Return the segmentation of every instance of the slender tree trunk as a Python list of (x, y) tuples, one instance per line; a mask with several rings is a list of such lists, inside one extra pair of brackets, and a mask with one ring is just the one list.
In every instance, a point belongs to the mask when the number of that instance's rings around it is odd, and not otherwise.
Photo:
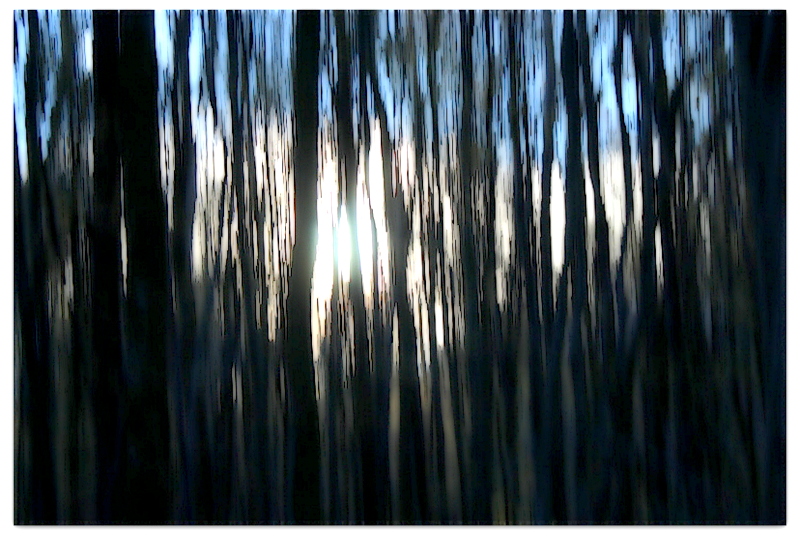
[(294, 164), (295, 186), (295, 243), (293, 251), (288, 300), (287, 346), (290, 423), (289, 472), (289, 521), (297, 523), (318, 523), (321, 517), (319, 492), (320, 474), (319, 459), (320, 451), (311, 346), (311, 280), (316, 242), (316, 191), (318, 112), (317, 91), (320, 21), (318, 12), (298, 12), (295, 32), (296, 60), (294, 86), (296, 141)]
[(763, 331), (758, 341), (765, 406), (765, 418), (770, 431), (765, 437), (766, 445), (762, 453), (768, 460), (764, 462), (767, 472), (760, 475), (758, 498), (759, 502), (758, 521), (768, 523), (785, 523), (786, 516), (786, 227), (786, 12), (763, 14), (741, 12), (734, 15), (734, 29), (743, 127), (746, 173), (750, 198), (749, 210), (754, 224), (756, 253), (750, 265), (755, 284), (759, 326)]
[(177, 516), (182, 520), (196, 519), (196, 507), (197, 493), (195, 489), (196, 472), (195, 457), (192, 453), (200, 444), (196, 431), (197, 420), (195, 410), (194, 395), (187, 383), (191, 382), (194, 354), (195, 304), (191, 265), (192, 259), (192, 236), (196, 191), (195, 152), (190, 119), (191, 107), (189, 77), (189, 40), (191, 17), (190, 12), (182, 11), (177, 14), (175, 55), (176, 69), (176, 87), (173, 93), (173, 125), (176, 129), (177, 148), (175, 170), (174, 221), (172, 262), (177, 306), (175, 318), (175, 356), (170, 374), (175, 381), (178, 392), (177, 407), (180, 432), (178, 439), (179, 476), (177, 503)]
[(489, 365), (489, 378), (485, 384), (492, 388), (491, 401), (484, 408), (488, 410), (493, 418), (487, 438), (494, 439), (493, 458), (493, 469), (486, 475), (494, 480), (491, 491), (501, 497), (498, 501), (492, 500), (492, 514), (495, 521), (498, 515), (506, 516), (508, 491), (507, 486), (508, 475), (505, 459), (505, 445), (502, 438), (502, 421), (504, 406), (503, 392), (496, 381), (502, 354), (502, 335), (500, 314), (497, 297), (495, 234), (496, 208), (495, 187), (497, 171), (496, 146), (498, 142), (494, 129), (495, 108), (500, 106), (500, 92), (494, 78), (494, 63), (492, 47), (492, 27), (496, 14), (486, 11), (484, 15), (484, 35), (487, 58), (488, 83), (487, 102), (485, 107), (486, 147), (483, 151), (483, 180), (485, 184), (486, 234), (486, 252), (483, 264), (482, 289), (483, 293), (481, 322), (484, 335), (484, 353), (490, 356), (482, 362)]
[[(375, 349), (373, 399), (375, 403), (376, 444), (375, 461), (376, 514), (378, 523), (391, 522), (389, 466), (389, 392), (391, 369), (390, 363), (391, 350), (387, 348), (391, 337), (382, 317), (383, 307), (381, 301), (380, 285), (378, 277), (378, 258), (373, 258), (374, 340)], [(372, 26), (373, 14), (363, 11), (357, 14), (359, 73), (359, 96), (360, 110), (359, 115), (362, 143), (365, 151), (364, 158), (368, 160), (369, 149), (374, 145), (381, 145), (384, 156), (388, 158), (390, 154), (385, 115), (381, 121), (383, 141), (371, 141), (371, 127), (372, 119), (369, 117), (367, 75), (372, 86), (376, 85), (373, 54), (374, 38)], [(370, 187), (370, 174), (368, 163), (364, 163), (366, 187)], [(387, 169), (384, 173), (384, 183), (391, 187), (391, 170)], [(373, 239), (377, 239), (376, 218), (373, 216), (372, 225)], [(369, 196), (374, 205), (378, 204), (376, 193)], [(376, 104), (374, 115), (378, 116)]]
[(47, 318), (46, 271), (44, 252), (44, 222), (42, 209), (46, 179), (39, 146), (37, 113), (40, 105), (39, 21), (37, 12), (28, 12), (29, 48), (25, 74), (25, 124), (27, 149), (28, 179), (26, 185), (19, 187), (18, 196), (20, 219), (15, 237), (15, 285), (19, 293), (19, 301), (22, 347), (21, 371), (26, 393), (22, 407), (29, 416), (25, 417), (30, 435), (31, 464), (28, 501), (32, 504), (27, 516), (21, 515), (22, 523), (52, 523), (56, 521), (55, 481), (53, 448), (52, 407), (53, 392), (49, 359), (49, 334)]
[[(567, 520), (572, 521), (585, 514), (582, 486), (577, 485), (578, 470), (584, 467), (583, 456), (578, 446), (578, 437), (584, 435), (585, 420), (577, 416), (586, 412), (584, 395), (585, 385), (581, 356), (581, 340), (587, 297), (586, 213), (585, 188), (581, 155), (581, 119), (578, 89), (577, 41), (571, 13), (566, 13), (561, 55), (567, 113), (568, 137), (566, 163), (566, 230), (565, 255), (571, 272), (572, 298), (571, 318), (575, 320), (569, 325), (570, 334), (565, 341), (569, 343), (567, 355), (570, 375), (566, 383), (562, 383), (562, 390), (567, 394), (562, 398), (565, 466), (565, 485), (567, 512)], [(566, 274), (561, 281), (568, 279)]]
[(122, 377), (121, 311), (122, 267), (119, 230), (121, 212), (120, 181), (121, 144), (118, 131), (120, 110), (119, 65), (119, 14), (115, 12), (96, 12), (94, 16), (94, 64), (96, 125), (94, 178), (95, 196), (90, 232), (93, 232), (92, 263), (92, 322), (94, 350), (97, 361), (93, 385), (98, 445), (98, 519), (102, 523), (118, 520), (122, 511), (122, 494), (118, 489), (123, 462), (121, 457), (123, 421), (121, 413), (122, 399), (127, 392)]
[[(613, 312), (613, 294), (610, 271), (609, 229), (602, 197), (602, 185), (600, 177), (600, 152), (597, 115), (598, 105), (593, 89), (589, 51), (590, 44), (586, 26), (586, 14), (581, 10), (577, 20), (577, 36), (583, 83), (585, 111), (587, 122), (587, 152), (590, 178), (593, 186), (595, 220), (596, 252), (594, 266), (594, 294), (596, 302), (597, 324), (595, 337), (597, 341), (595, 348), (600, 355), (598, 360), (590, 360), (587, 377), (590, 383), (604, 383), (608, 367), (613, 367), (616, 342)], [(605, 385), (589, 388), (589, 417), (586, 437), (597, 443), (597, 447), (587, 448), (587, 455), (591, 466), (599, 465), (600, 461), (609, 462), (613, 457), (612, 452), (602, 448), (604, 421), (600, 418), (602, 406), (607, 402)], [(589, 495), (592, 519), (597, 520), (596, 514), (604, 505), (605, 499), (594, 484), (598, 477), (591, 477), (588, 487), (593, 495)]]
[(551, 522), (554, 512), (551, 458), (554, 452), (550, 444), (553, 435), (555, 422), (549, 414), (553, 412), (555, 397), (555, 368), (551, 361), (553, 357), (554, 345), (552, 341), (554, 334), (553, 274), (550, 209), (551, 201), (551, 176), (554, 157), (554, 139), (556, 96), (556, 77), (554, 32), (551, 12), (547, 10), (544, 14), (544, 46), (546, 58), (546, 71), (544, 110), (544, 142), (541, 168), (542, 180), (542, 194), (540, 228), (541, 233), (539, 241), (541, 249), (541, 289), (542, 325), (545, 341), (542, 342), (542, 362), (539, 418), (541, 442), (537, 473), (537, 489), (539, 487), (538, 522)]
[[(637, 324), (637, 331), (634, 335), (634, 350), (630, 350), (623, 355), (633, 361), (634, 387), (638, 379), (644, 379), (649, 369), (649, 357), (653, 350), (653, 330), (657, 305), (655, 253), (656, 199), (653, 163), (652, 126), (654, 99), (653, 86), (650, 77), (650, 62), (648, 53), (651, 42), (650, 29), (646, 14), (638, 13), (634, 22), (634, 63), (641, 92), (641, 105), (639, 129), (639, 153), (641, 158), (642, 180), (642, 205), (643, 221), (642, 244)], [(636, 429), (632, 425), (634, 442), (639, 444), (636, 451), (634, 466), (635, 480), (635, 492), (634, 519), (647, 522), (649, 514), (649, 490), (653, 485), (647, 466), (647, 452), (642, 445), (654, 437), (650, 428)], [(647, 417), (649, 398), (644, 398), (641, 406), (633, 405), (634, 423), (637, 417)], [(639, 338), (644, 341), (645, 360), (635, 352)]]
[[(461, 145), (461, 180), (465, 206), (459, 222), (464, 225), (462, 243), (463, 258), (462, 265), (465, 289), (465, 330), (478, 330), (480, 326), (479, 274), (477, 249), (472, 209), (474, 200), (473, 185), (475, 170), (473, 159), (476, 154), (476, 134), (474, 108), (472, 43), (475, 23), (473, 11), (461, 13), (462, 37), (462, 74), (464, 93)], [(485, 524), (491, 522), (490, 479), (486, 476), (490, 468), (490, 454), (485, 436), (489, 435), (489, 381), (488, 366), (483, 358), (483, 338), (481, 333), (467, 333), (467, 351), (473, 420), (473, 436), (470, 453), (473, 461), (473, 470), (468, 515), (476, 523)]]

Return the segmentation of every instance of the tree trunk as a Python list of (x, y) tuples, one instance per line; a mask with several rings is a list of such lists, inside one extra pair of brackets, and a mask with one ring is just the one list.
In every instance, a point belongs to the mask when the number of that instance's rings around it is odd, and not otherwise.
[(119, 230), (121, 213), (120, 180), (121, 143), (119, 134), (121, 105), (119, 78), (119, 14), (115, 12), (99, 12), (94, 14), (94, 64), (96, 124), (94, 181), (95, 198), (90, 232), (93, 232), (92, 293), (92, 324), (95, 354), (97, 361), (94, 385), (94, 412), (96, 416), (98, 447), (98, 520), (103, 523), (118, 520), (124, 509), (122, 505), (123, 495), (118, 489), (120, 473), (123, 468), (122, 450), (122, 400), (127, 392), (122, 377), (122, 320), (121, 316), (122, 266)]
[(166, 340), (170, 313), (167, 256), (167, 230), (165, 200), (161, 189), (159, 168), (157, 88), (154, 21), (152, 12), (121, 12), (120, 19), (119, 95), (118, 107), (121, 124), (122, 169), (126, 188), (125, 212), (128, 235), (129, 283), (126, 322), (126, 333), (129, 351), (125, 355), (126, 407), (123, 418), (127, 441), (121, 486), (124, 491), (124, 512), (118, 520), (135, 523), (161, 523), (167, 520), (171, 503), (168, 447), (169, 441), (166, 368)]
[(295, 238), (287, 304), (287, 359), (290, 420), (289, 475), (290, 508), (289, 521), (297, 523), (318, 523), (320, 519), (319, 485), (320, 481), (319, 456), (320, 452), (311, 343), (311, 281), (316, 241), (316, 195), (318, 102), (317, 91), (320, 21), (318, 12), (298, 12), (295, 39), (296, 64), (294, 86), (296, 142), (294, 162), (295, 188)]
[[(578, 446), (578, 437), (584, 435), (585, 420), (579, 416), (586, 412), (584, 375), (581, 369), (581, 341), (587, 298), (586, 209), (585, 188), (581, 155), (581, 124), (577, 56), (578, 52), (576, 36), (571, 14), (565, 14), (565, 24), (561, 54), (567, 114), (568, 136), (566, 160), (566, 219), (565, 264), (569, 262), (570, 280), (572, 287), (572, 307), (571, 316), (573, 320), (568, 329), (570, 333), (564, 342), (569, 344), (567, 353), (570, 376), (561, 388), (567, 393), (562, 397), (565, 467), (565, 484), (567, 521), (573, 521), (585, 514), (583, 485), (577, 485), (578, 470), (583, 468), (583, 455)], [(561, 281), (568, 280), (566, 272)]]

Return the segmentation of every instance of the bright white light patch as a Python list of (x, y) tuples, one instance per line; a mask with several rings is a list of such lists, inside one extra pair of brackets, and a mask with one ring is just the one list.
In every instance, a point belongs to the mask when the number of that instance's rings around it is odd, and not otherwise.
[(373, 279), (372, 273), (373, 251), (373, 237), (370, 218), (370, 203), (366, 192), (364, 174), (364, 168), (359, 168), (358, 179), (358, 193), (356, 209), (357, 215), (358, 250), (362, 277), (362, 285), (366, 301), (371, 299)]
[(339, 271), (344, 282), (349, 284), (350, 276), (351, 246), (350, 237), (350, 231), (349, 227), (346, 206), (341, 205), (339, 221), (337, 231), (338, 261)]
[(435, 317), (435, 329), (437, 345), (438, 349), (442, 350), (445, 346), (444, 321), (444, 312), (440, 293), (437, 289), (434, 309)]
[(566, 219), (565, 202), (564, 183), (561, 175), (561, 171), (557, 161), (554, 161), (552, 166), (551, 181), (551, 195), (550, 208), (551, 230), (551, 253), (553, 269), (557, 275), (561, 273), (564, 261), (565, 229)]
[(93, 69), (93, 65), (92, 32), (88, 29), (84, 31), (83, 37), (84, 57), (84, 66), (87, 73), (92, 73)]

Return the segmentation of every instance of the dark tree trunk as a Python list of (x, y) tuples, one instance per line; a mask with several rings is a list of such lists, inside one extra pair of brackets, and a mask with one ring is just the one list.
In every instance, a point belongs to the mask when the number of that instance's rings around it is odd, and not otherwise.
[[(471, 49), (474, 29), (474, 12), (461, 12), (462, 37), (462, 74), (464, 93), (461, 145), (461, 181), (465, 205), (459, 222), (464, 225), (462, 242), (465, 301), (465, 327), (467, 331), (479, 330), (480, 326), (480, 315), (478, 259), (472, 209), (474, 168), (473, 159), (476, 153), (476, 134), (473, 101), (473, 61)], [(483, 338), (481, 333), (467, 333), (466, 337), (473, 420), (473, 438), (470, 452), (473, 464), (473, 478), (467, 514), (476, 523), (485, 524), (491, 522), (490, 479), (486, 475), (490, 470), (490, 450), (483, 436), (489, 435), (489, 389), (490, 376), (486, 370), (488, 366), (483, 359)]]
[[(594, 94), (589, 50), (590, 44), (586, 26), (586, 13), (580, 10), (577, 20), (577, 34), (580, 68), (582, 75), (584, 107), (587, 123), (587, 147), (588, 163), (594, 198), (596, 252), (594, 265), (594, 291), (597, 319), (594, 348), (599, 357), (590, 361), (587, 378), (590, 383), (603, 383), (608, 373), (608, 368), (613, 368), (615, 364), (616, 333), (613, 312), (613, 293), (610, 271), (609, 229), (602, 197), (602, 185), (600, 177), (600, 151), (598, 129), (598, 104)], [(601, 447), (607, 437), (604, 433), (605, 421), (600, 418), (602, 406), (607, 405), (607, 387), (600, 385), (589, 390), (590, 397), (595, 401), (589, 403), (589, 416), (587, 432), (583, 436), (598, 445), (587, 449), (587, 459), (593, 465), (610, 462), (613, 457), (612, 452)], [(599, 478), (593, 477), (588, 486), (590, 493), (589, 513), (594, 521), (600, 520), (596, 516), (605, 506), (606, 501), (594, 484)]]
[(537, 488), (541, 489), (537, 518), (538, 522), (550, 522), (554, 513), (552, 471), (553, 465), (551, 459), (554, 452), (551, 445), (555, 421), (548, 414), (554, 412), (556, 393), (556, 368), (552, 361), (554, 349), (552, 341), (554, 335), (553, 275), (550, 208), (551, 200), (551, 176), (554, 157), (554, 139), (556, 96), (556, 70), (554, 52), (555, 43), (551, 12), (544, 12), (544, 34), (546, 62), (546, 74), (544, 108), (544, 141), (542, 163), (542, 194), (540, 228), (541, 278), (542, 327), (545, 340), (542, 344), (542, 360), (540, 406), (538, 418), (539, 422), (541, 444), (537, 472)]
[[(656, 220), (656, 190), (654, 174), (653, 137), (654, 90), (650, 72), (651, 65), (649, 52), (652, 39), (647, 13), (637, 13), (633, 22), (634, 32), (634, 64), (640, 89), (641, 105), (638, 130), (642, 177), (642, 249), (640, 259), (638, 313), (633, 343), (626, 347), (623, 355), (631, 361), (630, 370), (626, 364), (625, 369), (630, 371), (635, 391), (647, 377), (650, 367), (649, 361), (654, 349), (656, 315), (657, 309), (655, 234)], [(647, 522), (649, 513), (650, 491), (655, 487), (652, 475), (648, 469), (648, 452), (638, 445), (635, 451), (633, 466), (634, 480), (634, 519)], [(637, 429), (631, 425), (633, 442), (641, 444), (655, 439), (654, 428), (648, 427)], [(634, 417), (641, 416), (650, 421), (651, 396), (647, 395), (639, 407), (632, 405)], [(642, 346), (647, 354), (644, 358), (634, 351)]]
[(316, 190), (318, 105), (317, 91), (320, 21), (318, 12), (298, 12), (295, 32), (296, 62), (294, 86), (296, 141), (294, 164), (295, 186), (295, 236), (287, 306), (287, 357), (290, 421), (289, 471), (290, 513), (287, 518), (294, 523), (318, 523), (320, 519), (320, 474), (319, 459), (320, 451), (311, 343), (311, 281), (316, 241)]
[[(525, 117), (521, 105), (520, 75), (522, 71), (518, 50), (521, 40), (522, 26), (520, 13), (508, 14), (509, 40), (510, 96), (509, 111), (512, 146), (512, 203), (515, 238), (514, 250), (517, 266), (512, 268), (510, 275), (511, 285), (510, 292), (512, 297), (521, 296), (518, 300), (510, 299), (508, 305), (511, 325), (503, 339), (506, 349), (503, 363), (505, 367), (503, 385), (506, 391), (506, 423), (507, 446), (511, 451), (515, 451), (517, 442), (518, 424), (523, 420), (523, 414), (517, 412), (518, 385), (518, 356), (516, 350), (518, 334), (530, 335), (530, 329), (520, 329), (523, 321), (521, 312), (526, 310), (521, 299), (533, 300), (532, 293), (537, 283), (535, 275), (530, 275), (529, 211), (530, 207), (527, 172), (523, 167), (522, 152), (522, 133)], [(510, 482), (514, 489), (512, 494), (514, 502), (519, 503), (520, 491), (517, 484), (519, 469), (516, 454), (509, 454), (512, 476)], [(534, 321), (529, 321), (529, 328)], [(524, 364), (529, 365), (527, 359)]]
[(587, 123), (587, 149), (589, 169), (594, 194), (595, 224), (597, 242), (596, 285), (600, 317), (598, 325), (600, 345), (602, 356), (600, 363), (601, 367), (612, 363), (615, 329), (612, 316), (613, 307), (610, 269), (609, 229), (602, 197), (602, 186), (600, 178), (600, 151), (598, 129), (598, 104), (594, 95), (589, 54), (589, 37), (586, 30), (586, 19), (585, 12), (579, 12), (578, 16), (577, 33), (584, 91), (584, 100)]
[(118, 106), (121, 130), (122, 166), (126, 190), (125, 213), (128, 230), (129, 283), (126, 322), (128, 351), (125, 356), (126, 407), (123, 417), (126, 441), (121, 488), (124, 492), (124, 513), (117, 519), (134, 523), (161, 523), (167, 520), (171, 505), (169, 463), (169, 441), (166, 368), (166, 341), (170, 310), (167, 256), (167, 230), (165, 200), (161, 189), (159, 168), (157, 88), (154, 21), (152, 12), (122, 12), (120, 16), (119, 98)]
[[(476, 408), (485, 409), (490, 413), (491, 421), (485, 439), (491, 442), (491, 457), (494, 467), (486, 475), (493, 482), (490, 486), (492, 492), (500, 492), (503, 496), (502, 505), (504, 512), (508, 505), (505, 499), (508, 476), (505, 458), (505, 449), (502, 437), (502, 419), (504, 408), (503, 392), (500, 388), (497, 380), (503, 345), (500, 314), (497, 296), (495, 234), (496, 208), (495, 187), (497, 171), (496, 146), (498, 140), (495, 136), (494, 126), (495, 108), (501, 108), (499, 86), (494, 80), (494, 67), (492, 31), (493, 19), (497, 14), (486, 11), (484, 15), (484, 36), (487, 58), (488, 88), (484, 119), (486, 134), (486, 148), (482, 150), (483, 158), (482, 164), (486, 215), (486, 251), (483, 260), (481, 319), (482, 331), (484, 335), (484, 358), (480, 363), (487, 364), (487, 381), (480, 385), (490, 387), (490, 402)], [(503, 488), (497, 488), (498, 482)]]
[[(474, 108), (472, 43), (475, 31), (475, 13), (466, 11), (462, 16), (462, 51), (464, 95), (463, 113), (464, 117), (461, 140), (462, 150), (462, 184), (466, 206), (463, 214), (464, 234), (462, 244), (464, 257), (463, 266), (464, 271), (466, 312), (465, 317), (466, 330), (479, 330), (481, 326), (480, 278), (478, 238), (475, 231), (475, 220), (472, 210), (476, 197), (473, 180), (477, 175), (476, 167), (479, 163), (472, 160), (478, 156), (477, 133), (478, 119)], [(472, 521), (486, 525), (491, 522), (491, 441), (485, 436), (490, 436), (491, 376), (490, 367), (485, 358), (484, 337), (482, 333), (467, 334), (467, 342), (470, 385), (472, 399), (473, 427), (472, 455), (474, 474), (470, 504)]]
[[(391, 504), (389, 498), (390, 487), (389, 470), (389, 393), (391, 370), (390, 364), (380, 362), (390, 360), (391, 352), (389, 343), (391, 336), (382, 321), (381, 314), (382, 309), (378, 273), (378, 258), (373, 260), (374, 339), (373, 400), (375, 408), (375, 470), (374, 477), (376, 512), (376, 521), (380, 523), (391, 523)], [(368, 160), (369, 149), (373, 146), (382, 145), (384, 155), (388, 157), (390, 150), (387, 135), (386, 118), (382, 119), (382, 141), (371, 141), (371, 119), (369, 115), (368, 98), (367, 75), (370, 75), (370, 85), (376, 85), (373, 57), (374, 37), (372, 26), (373, 14), (362, 11), (356, 15), (357, 27), (359, 70), (359, 122), (362, 140), (365, 151), (364, 158)], [(370, 178), (368, 162), (365, 166), (365, 183), (369, 188)], [(391, 186), (391, 171), (384, 172), (384, 183)], [(373, 239), (377, 239), (374, 216), (371, 224)], [(377, 195), (370, 194), (370, 199), (374, 201)], [(373, 252), (376, 247), (373, 241)]]
[(583, 468), (583, 451), (578, 448), (578, 437), (584, 435), (585, 420), (581, 415), (586, 413), (585, 388), (585, 377), (582, 370), (581, 340), (587, 297), (586, 210), (585, 188), (581, 155), (581, 122), (577, 57), (578, 52), (576, 36), (571, 14), (566, 13), (561, 55), (567, 115), (568, 140), (566, 155), (566, 219), (565, 264), (569, 264), (569, 280), (566, 269), (561, 281), (570, 281), (572, 288), (572, 321), (567, 329), (569, 333), (565, 339), (570, 377), (566, 384), (562, 383), (562, 391), (567, 390), (567, 396), (562, 399), (564, 442), (566, 506), (568, 520), (573, 521), (585, 514), (583, 494), (583, 485), (577, 486), (578, 470)]
[[(243, 329), (245, 352), (240, 354), (239, 375), (252, 376), (258, 352), (255, 311), (253, 236), (249, 211), (253, 201), (250, 192), (245, 190), (244, 178), (245, 156), (245, 139), (251, 135), (244, 120), (247, 114), (246, 103), (243, 96), (246, 91), (244, 75), (248, 70), (247, 66), (240, 66), (240, 53), (242, 49), (242, 13), (230, 11), (227, 14), (227, 34), (229, 45), (229, 93), (233, 119), (232, 165), (233, 185), (236, 196), (238, 227), (238, 251), (240, 260), (242, 283), (242, 291), (235, 296), (240, 300), (242, 310), (237, 314), (236, 320)], [(241, 515), (246, 515), (248, 498), (255, 493), (249, 491), (250, 474), (244, 473), (245, 444), (242, 440), (244, 436), (240, 431), (240, 420), (234, 420), (233, 425), (236, 441), (233, 461), (235, 468), (234, 488), (239, 488), (237, 500), (243, 501), (239, 505)], [(246, 400), (248, 405), (251, 400), (248, 393)], [(250, 185), (256, 181), (250, 176)], [(245, 397), (237, 400), (244, 403)]]
[(121, 471), (125, 465), (122, 448), (123, 421), (122, 416), (122, 400), (127, 392), (122, 377), (121, 309), (120, 300), (122, 293), (122, 267), (120, 241), (121, 196), (120, 191), (121, 144), (119, 132), (121, 103), (119, 76), (119, 14), (115, 12), (96, 12), (94, 16), (94, 43), (95, 115), (96, 121), (94, 182), (95, 190), (94, 206), (90, 224), (92, 236), (92, 316), (93, 348), (96, 359), (92, 389), (97, 428), (98, 464), (98, 521), (106, 523), (119, 520), (123, 510), (124, 494), (119, 490)]
[[(627, 304), (624, 290), (623, 273), (625, 260), (632, 239), (633, 203), (632, 153), (629, 134), (623, 112), (622, 81), (624, 32), (627, 25), (627, 15), (623, 12), (618, 13), (616, 42), (613, 61), (616, 97), (622, 140), (623, 173), (625, 182), (625, 217), (621, 244), (620, 259), (617, 265), (615, 290), (617, 302), (617, 336), (616, 351), (619, 353), (623, 344), (623, 334), (627, 320)], [(613, 374), (620, 374), (619, 367)], [(623, 360), (619, 360), (622, 365), (627, 363)]]
[(54, 523), (56, 519), (55, 482), (53, 446), (52, 409), (53, 391), (49, 358), (49, 334), (47, 318), (46, 269), (44, 254), (44, 231), (43, 204), (46, 179), (39, 146), (37, 113), (41, 102), (39, 44), (39, 23), (37, 11), (28, 13), (29, 49), (25, 75), (25, 123), (27, 150), (28, 180), (26, 185), (19, 187), (17, 194), (20, 218), (15, 235), (15, 285), (18, 292), (23, 353), (21, 368), (23, 380), (26, 384), (21, 404), (30, 433), (31, 461), (29, 473), (32, 479), (28, 484), (31, 494), (28, 499), (33, 506), (19, 519), (24, 523)]
[(172, 262), (175, 286), (174, 293), (177, 309), (175, 315), (175, 342), (170, 372), (170, 378), (176, 387), (178, 397), (176, 402), (179, 433), (178, 440), (178, 477), (180, 493), (176, 498), (178, 519), (185, 521), (196, 519), (198, 494), (195, 488), (198, 475), (193, 452), (200, 444), (197, 428), (198, 421), (193, 387), (189, 384), (193, 369), (195, 330), (195, 300), (192, 282), (192, 236), (196, 191), (196, 174), (194, 140), (192, 134), (190, 115), (191, 109), (189, 74), (189, 38), (191, 23), (191, 13), (182, 11), (177, 14), (175, 54), (176, 72), (176, 86), (172, 94), (173, 120), (176, 136), (175, 188), (174, 199), (174, 227), (172, 244)]
[(762, 13), (737, 12), (734, 17), (735, 37), (745, 154), (745, 168), (751, 200), (749, 207), (755, 230), (755, 257), (750, 264), (750, 274), (755, 284), (759, 326), (762, 332), (758, 340), (766, 423), (770, 431), (766, 438), (767, 473), (760, 476), (758, 522), (782, 524), (786, 522), (786, 233), (786, 12)]
[(638, 329), (646, 338), (650, 338), (651, 318), (654, 314), (656, 297), (655, 242), (656, 219), (652, 137), (653, 99), (653, 87), (650, 77), (650, 62), (648, 53), (651, 41), (648, 21), (645, 14), (638, 13), (634, 22), (634, 62), (637, 78), (641, 90), (639, 136), (639, 152), (641, 157), (642, 179), (642, 202), (643, 224), (640, 279), (639, 320)]

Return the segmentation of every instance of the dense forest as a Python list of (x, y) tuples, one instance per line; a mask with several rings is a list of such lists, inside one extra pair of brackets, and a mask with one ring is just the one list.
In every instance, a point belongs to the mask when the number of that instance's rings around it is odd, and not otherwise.
[(336, 524), (786, 523), (786, 12), (130, 12), (28, 11), (14, 13), (14, 523), (199, 523)]

